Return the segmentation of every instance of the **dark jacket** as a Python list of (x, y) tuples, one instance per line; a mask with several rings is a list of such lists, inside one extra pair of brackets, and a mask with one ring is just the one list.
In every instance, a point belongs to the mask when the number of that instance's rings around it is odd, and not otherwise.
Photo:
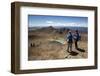
[(79, 33), (75, 33), (73, 36), (74, 40), (78, 41), (82, 38), (81, 37)]
[(73, 43), (73, 37), (71, 33), (68, 33), (66, 37), (67, 42), (69, 43)]

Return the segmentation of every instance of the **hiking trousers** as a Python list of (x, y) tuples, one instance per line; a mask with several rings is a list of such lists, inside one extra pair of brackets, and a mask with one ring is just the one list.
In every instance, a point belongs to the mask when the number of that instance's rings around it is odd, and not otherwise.
[(72, 43), (68, 43), (67, 47), (67, 51), (70, 52), (72, 51)]

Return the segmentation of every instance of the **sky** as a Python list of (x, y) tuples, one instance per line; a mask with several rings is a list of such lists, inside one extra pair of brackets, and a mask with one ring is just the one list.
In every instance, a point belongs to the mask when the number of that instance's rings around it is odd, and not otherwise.
[(71, 26), (76, 27), (88, 27), (88, 17), (81, 17), (67, 16), (56, 16), (42, 15), (28, 15), (28, 27), (41, 27), (54, 26), (66, 26), (64, 27), (69, 26), (70, 26), (73, 27)]

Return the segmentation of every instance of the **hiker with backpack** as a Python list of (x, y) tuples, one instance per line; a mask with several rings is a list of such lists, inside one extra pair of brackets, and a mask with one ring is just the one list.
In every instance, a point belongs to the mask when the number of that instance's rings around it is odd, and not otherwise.
[(74, 41), (75, 45), (75, 49), (78, 49), (78, 41), (80, 41), (81, 37), (78, 31), (79, 30), (76, 30), (73, 36)]
[(68, 46), (67, 45), (67, 50), (68, 52), (72, 52), (72, 50), (73, 38), (72, 33), (69, 29), (67, 36), (66, 34), (66, 39)]

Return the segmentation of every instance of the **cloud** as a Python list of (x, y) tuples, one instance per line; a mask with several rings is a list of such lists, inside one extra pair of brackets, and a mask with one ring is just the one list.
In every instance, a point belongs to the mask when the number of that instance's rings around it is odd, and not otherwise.
[(57, 23), (52, 25), (57, 26), (65, 26), (78, 27), (87, 27), (87, 24), (83, 23), (79, 23), (74, 22), (70, 23)]
[(56, 22), (48, 20), (45, 22), (47, 23), (46, 26), (51, 26), (49, 25), (56, 26), (67, 26), (76, 27), (80, 27), (84, 26), (83, 22), (82, 24), (74, 22), (64, 23)]
[(51, 21), (46, 21), (47, 24), (53, 24), (55, 22)]
[(76, 23), (72, 22), (74, 23), (55, 23), (52, 25), (57, 26), (82, 26), (80, 24)]
[(76, 23), (72, 22), (74, 23), (66, 23), (66, 26), (80, 26), (80, 24)]
[(38, 25), (39, 26), (59, 26), (68, 27), (66, 26), (75, 27), (87, 27), (87, 24), (83, 23), (70, 22), (64, 23), (60, 22), (48, 21), (50, 20), (46, 21), (46, 23)]

